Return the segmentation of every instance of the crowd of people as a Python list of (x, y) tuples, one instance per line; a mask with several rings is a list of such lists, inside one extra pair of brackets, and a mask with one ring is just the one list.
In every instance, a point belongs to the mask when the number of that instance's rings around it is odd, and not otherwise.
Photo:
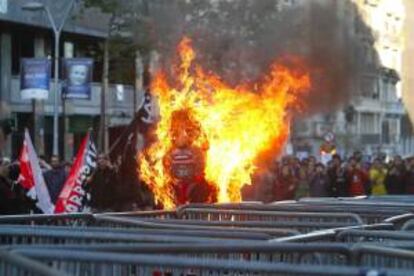
[[(323, 164), (312, 156), (301, 160), (293, 156), (285, 156), (274, 161), (267, 170), (256, 173), (252, 179), (253, 185), (244, 187), (242, 191), (243, 200), (257, 200), (266, 202), (295, 199), (306, 197), (342, 197), (368, 195), (383, 195), (414, 194), (414, 158), (403, 159), (399, 155), (387, 161), (382, 155), (367, 162), (358, 151), (346, 160), (335, 154), (327, 164)], [(97, 158), (97, 168), (87, 182), (85, 186), (89, 195), (89, 206), (92, 211), (124, 211), (153, 209), (155, 205), (151, 192), (137, 178), (128, 179), (116, 164), (112, 163), (107, 155), (99, 154)], [(6, 158), (0, 158), (0, 214), (11, 214), (36, 212), (35, 202), (29, 198), (23, 188), (18, 184), (19, 172), (19, 166), (18, 161), (12, 162)], [(57, 156), (52, 156), (47, 163), (44, 158), (40, 156), (40, 165), (52, 202), (56, 203), (70, 171), (71, 163), (67, 162), (61, 162)]]
[(384, 155), (376, 157), (368, 161), (364, 160), (360, 152), (355, 152), (351, 157), (345, 160), (338, 155), (333, 155), (331, 160), (326, 164), (321, 164), (313, 155), (300, 161), (297, 157), (286, 156), (274, 162), (269, 170), (263, 173), (256, 175), (254, 181), (255, 185), (246, 188), (244, 192), (244, 198), (251, 200), (259, 200), (267, 202), (278, 200), (286, 200), (295, 199), (303, 197), (349, 197), (367, 195), (391, 195), (414, 194), (414, 158), (409, 158), (405, 159), (398, 155), (387, 161)]
[[(119, 167), (111, 162), (109, 158), (106, 154), (99, 154), (97, 157), (97, 168), (87, 182), (85, 186), (89, 195), (88, 206), (93, 212), (112, 211), (123, 211), (140, 210), (148, 208), (152, 205), (151, 200), (151, 196), (147, 189), (138, 183), (131, 183), (127, 181), (121, 181), (120, 176)], [(39, 213), (34, 200), (27, 196), (26, 192), (19, 183), (19, 161), (12, 162), (7, 158), (0, 158), (0, 214)], [(72, 164), (71, 162), (63, 162), (54, 154), (47, 163), (44, 157), (40, 155), (39, 162), (45, 183), (47, 187), (52, 203), (55, 204), (68, 177)]]

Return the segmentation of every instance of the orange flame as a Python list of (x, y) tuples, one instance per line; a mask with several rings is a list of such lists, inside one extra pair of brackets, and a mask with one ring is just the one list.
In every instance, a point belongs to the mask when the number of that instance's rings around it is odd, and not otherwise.
[(206, 73), (201, 66), (195, 63), (196, 55), (191, 45), (191, 39), (184, 37), (177, 48), (181, 62), (179, 66), (175, 67), (178, 85), (171, 86), (163, 72), (158, 72), (152, 84), (152, 89), (156, 94), (159, 102), (160, 118), (156, 131), (157, 141), (139, 155), (140, 164), (139, 171), (142, 179), (148, 184), (156, 199), (167, 209), (175, 207), (177, 202), (171, 182), (172, 178), (163, 166), (163, 157), (168, 153), (172, 146), (172, 131), (180, 131), (181, 126), (173, 126), (172, 118), (175, 111), (186, 110), (200, 125), (202, 135), (196, 136), (195, 144), (199, 147), (206, 149), (205, 164), (205, 179), (218, 187), (218, 202), (237, 202), (241, 200), (241, 188), (245, 185), (251, 185), (251, 176), (257, 168), (259, 160), (264, 152), (280, 153), (289, 134), (290, 119), (288, 110), (293, 108), (300, 109), (304, 104), (300, 101), (301, 95), (310, 89), (310, 77), (298, 59), (289, 59), (290, 66), (285, 65), (281, 62), (274, 62), (270, 67), (269, 73), (256, 83), (250, 84), (244, 83), (236, 87), (232, 87), (221, 80), (219, 76), (212, 73)]

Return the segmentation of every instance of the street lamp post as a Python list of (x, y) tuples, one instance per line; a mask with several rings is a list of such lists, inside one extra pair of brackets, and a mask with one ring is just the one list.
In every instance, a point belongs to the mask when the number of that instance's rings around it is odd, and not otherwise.
[(53, 28), (54, 34), (54, 86), (55, 92), (54, 96), (53, 121), (53, 155), (59, 155), (59, 149), (58, 145), (59, 139), (59, 107), (58, 103), (59, 97), (58, 81), (59, 75), (59, 45), (61, 32), (68, 17), (70, 13), (74, 6), (76, 0), (71, 0), (71, 1), (64, 13), (60, 25), (58, 26), (53, 18), (49, 8), (43, 4), (38, 2), (30, 2), (21, 7), (25, 10), (34, 11), (45, 11), (48, 17), (49, 22)]

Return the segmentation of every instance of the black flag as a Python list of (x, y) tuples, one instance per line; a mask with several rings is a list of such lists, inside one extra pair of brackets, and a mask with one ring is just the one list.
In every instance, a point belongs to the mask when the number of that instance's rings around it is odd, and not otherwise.
[(150, 204), (147, 194), (148, 194), (145, 185), (140, 185), (138, 174), (137, 146), (138, 142), (138, 135), (144, 137), (146, 143), (148, 141), (150, 130), (153, 126), (155, 122), (153, 98), (150, 93), (146, 92), (141, 103), (139, 108), (130, 124), (125, 129), (112, 146), (109, 153), (109, 157), (114, 165), (115, 163), (118, 169), (119, 184), (117, 193), (119, 197), (118, 202), (123, 202), (125, 207), (120, 207), (120, 211), (125, 210), (129, 210), (131, 205), (134, 204), (145, 206)]

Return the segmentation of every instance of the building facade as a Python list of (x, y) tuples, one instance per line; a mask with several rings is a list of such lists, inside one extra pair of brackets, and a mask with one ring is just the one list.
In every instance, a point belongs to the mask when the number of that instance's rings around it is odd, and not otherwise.
[[(45, 13), (40, 11), (23, 11), (22, 6), (28, 1), (20, 0), (0, 0), (0, 119), (11, 118), (15, 121), (15, 130), (0, 153), (4, 156), (16, 157), (21, 146), (24, 128), (29, 129), (35, 142), (38, 153), (50, 156), (52, 152), (53, 128), (53, 102), (55, 90), (52, 83), (48, 100), (25, 100), (21, 98), (20, 89), (20, 64), (21, 58), (41, 57), (54, 58), (54, 42), (53, 33)], [(59, 134), (59, 151), (68, 160), (75, 154), (82, 139), (90, 127), (97, 135), (100, 121), (103, 63), (102, 49), (108, 34), (106, 17), (97, 11), (81, 10), (76, 6), (64, 26), (60, 42), (60, 58), (81, 57), (89, 57), (94, 59), (94, 68), (91, 98), (86, 100), (63, 100), (59, 96), (59, 117), (60, 121)], [(106, 127), (109, 128), (128, 123), (134, 114), (134, 101), (139, 102), (138, 98), (134, 96), (135, 90), (134, 86), (130, 85), (110, 84), (106, 96)], [(64, 1), (42, 0), (43, 4), (48, 6), (52, 15), (58, 24), (62, 17), (61, 12), (66, 8), (70, 1)], [(62, 80), (60, 77), (57, 92), (61, 91)], [(89, 12), (93, 12), (94, 20), (90, 20)]]
[[(404, 6), (402, 1), (386, 0), (356, 0), (352, 1), (330, 1), (331, 5), (338, 17), (342, 17), (341, 24), (347, 24), (343, 30), (349, 32), (347, 36), (358, 39), (358, 46), (347, 50), (354, 52), (353, 57), (361, 63), (362, 73), (351, 85), (352, 93), (351, 101), (344, 106), (339, 111), (316, 115), (310, 119), (297, 121), (292, 131), (291, 145), (294, 151), (308, 154), (319, 155), (321, 147), (325, 142), (324, 138), (327, 133), (334, 134), (337, 151), (344, 155), (349, 155), (355, 150), (359, 150), (370, 156), (380, 153), (384, 153), (390, 156), (397, 154), (409, 155), (409, 149), (403, 146), (401, 134), (407, 112), (401, 99), (401, 88), (403, 41)], [(363, 23), (370, 28), (369, 32), (363, 29), (358, 22), (357, 17), (362, 17)]]

